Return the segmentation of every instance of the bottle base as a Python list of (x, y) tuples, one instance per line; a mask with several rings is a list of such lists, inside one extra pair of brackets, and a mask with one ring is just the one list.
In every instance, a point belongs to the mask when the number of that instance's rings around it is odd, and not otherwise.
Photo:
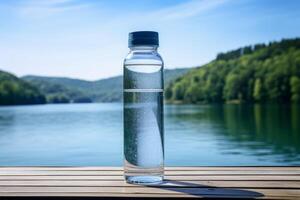
[(163, 182), (163, 176), (153, 176), (149, 175), (149, 176), (142, 175), (140, 176), (125, 176), (125, 179), (127, 183), (135, 184), (148, 185), (154, 185), (159, 184)]

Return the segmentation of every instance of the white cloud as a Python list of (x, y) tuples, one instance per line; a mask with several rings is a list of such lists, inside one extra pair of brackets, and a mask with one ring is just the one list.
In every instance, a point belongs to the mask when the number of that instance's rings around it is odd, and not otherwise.
[(192, 0), (194, 1), (189, 1), (185, 3), (170, 7), (157, 11), (151, 14), (153, 16), (160, 17), (161, 19), (168, 20), (174, 20), (186, 18), (194, 16), (202, 13), (209, 10), (217, 7), (225, 3), (228, 0)]
[(52, 15), (58, 13), (75, 10), (79, 10), (85, 8), (89, 6), (89, 4), (78, 2), (75, 0), (26, 0), (25, 2), (21, 3), (17, 9), (18, 9), (18, 13), (23, 17), (27, 17), (38, 18), (47, 16)]
[[(98, 3), (74, 0), (24, 0), (20, 5), (20, 3), (13, 9), (26, 20), (25, 24), (33, 24), (38, 26), (35, 26), (22, 30), (28, 37), (24, 40), (23, 34), (16, 33), (17, 38), (9, 40), (0, 50), (6, 58), (2, 59), (0, 64), (3, 66), (10, 66), (9, 70), (21, 75), (32, 73), (44, 75), (53, 75), (79, 77), (87, 79), (95, 79), (120, 74), (122, 70), (122, 61), (128, 50), (126, 46), (127, 35), (129, 31), (138, 30), (156, 30), (162, 32), (170, 29), (185, 32), (181, 27), (194, 16), (203, 15), (224, 4), (227, 0), (194, 0), (160, 9), (153, 10), (149, 9), (143, 13), (138, 9), (135, 11), (122, 10), (118, 12), (111, 13)], [(175, 40), (176, 35), (172, 36), (163, 38), (166, 50), (164, 55), (165, 61), (168, 66), (189, 66), (202, 61), (198, 54), (194, 53), (196, 47), (192, 47), (179, 59), (177, 50), (167, 48), (174, 47), (171, 43)], [(39, 23), (46, 23), (45, 30), (39, 31)], [(190, 47), (184, 46), (179, 41), (176, 49), (184, 49)], [(67, 23), (56, 23), (56, 20), (60, 20), (67, 21)], [(51, 29), (51, 34), (47, 31), (49, 27), (55, 27), (55, 29)], [(83, 20), (68, 20), (73, 18), (78, 17)], [(81, 9), (89, 6), (81, 12), (76, 9)], [(93, 15), (84, 15), (87, 13), (93, 13)], [(164, 34), (167, 35), (167, 32), (161, 34), (162, 38)], [(43, 20), (35, 20), (40, 17)], [(107, 11), (107, 16), (103, 11)], [(55, 26), (50, 26), (52, 22)]]
[(166, 22), (167, 24), (172, 23), (177, 20), (184, 20), (198, 15), (202, 15), (210, 11), (223, 5), (230, 0), (191, 0), (183, 3), (166, 7), (161, 9), (155, 10), (151, 10), (142, 12), (136, 11), (137, 12), (126, 13), (126, 15), (117, 17), (110, 21), (110, 25), (117, 27), (121, 26), (130, 27), (140, 27), (152, 25), (156, 26), (162, 25), (163, 22)]

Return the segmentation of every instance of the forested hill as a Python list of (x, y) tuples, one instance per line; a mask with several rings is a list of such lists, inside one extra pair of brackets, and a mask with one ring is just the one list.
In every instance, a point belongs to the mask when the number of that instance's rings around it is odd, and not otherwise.
[(40, 93), (38, 89), (30, 84), (21, 79), (20, 79), (13, 75), (9, 73), (0, 70), (0, 105), (10, 105), (31, 104), (41, 104), (46, 102), (45, 97), (44, 95)]
[[(89, 81), (77, 79), (67, 78), (54, 77), (32, 76), (33, 75), (21, 77), (26, 81), (38, 87), (41, 92), (47, 96), (47, 102), (52, 103), (82, 102), (118, 102), (122, 100), (122, 96), (123, 80), (122, 76), (117, 76), (109, 78), (97, 80), (98, 81)], [(186, 73), (189, 69), (185, 68), (181, 68), (177, 69), (169, 69), (165, 70), (165, 83), (166, 85), (172, 81), (180, 76)]]
[(279, 42), (272, 42), (268, 44), (258, 44), (223, 53), (218, 54), (215, 60), (203, 66), (191, 70), (186, 74), (178, 78), (167, 87), (165, 95), (168, 102), (197, 103), (211, 103), (234, 102), (279, 102), (283, 103), (296, 102), (300, 103), (300, 38), (294, 39), (285, 39)]

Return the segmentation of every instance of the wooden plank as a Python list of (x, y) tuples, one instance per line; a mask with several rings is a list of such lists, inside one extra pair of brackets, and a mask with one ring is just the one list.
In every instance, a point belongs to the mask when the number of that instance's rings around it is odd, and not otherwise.
[(157, 195), (157, 197), (162, 194), (166, 194), (170, 195), (175, 194), (180, 194), (184, 196), (188, 194), (196, 196), (203, 196), (216, 195), (220, 197), (242, 197), (255, 198), (264, 196), (268, 196), (270, 197), (275, 196), (296, 197), (300, 197), (300, 190), (292, 189), (247, 189), (225, 188), (176, 188), (172, 188), (138, 187), (131, 188), (131, 187), (126, 188), (118, 187), (0, 187), (0, 193), (3, 196), (1, 193), (11, 193), (16, 195), (16, 197), (18, 193), (44, 193), (48, 194), (55, 193), (62, 193), (66, 195), (65, 193), (72, 193), (72, 195), (83, 193), (95, 193), (98, 195), (102, 193), (108, 193), (129, 194), (133, 195), (138, 194), (144, 194), (146, 197), (148, 194)]
[(222, 195), (216, 195), (212, 194), (208, 195), (204, 195), (182, 194), (141, 194), (137, 193), (133, 194), (108, 193), (95, 193), (97, 192), (91, 193), (83, 193), (85, 192), (79, 193), (67, 193), (69, 192), (62, 193), (50, 193), (32, 192), (34, 193), (27, 192), (21, 193), (23, 192), (20, 192), (16, 193), (1, 193), (1, 196), (8, 197), (26, 197), (40, 197), (55, 197), (55, 199), (59, 199), (59, 197), (62, 197), (62, 199), (69, 199), (65, 197), (71, 197), (72, 200), (77, 199), (76, 197), (81, 200), (84, 199), (91, 197), (93, 198), (96, 197), (96, 199), (102, 199), (102, 197), (105, 199), (112, 197), (114, 198), (127, 199), (131, 199), (135, 198), (140, 199), (191, 199), (200, 199), (204, 198), (215, 199), (269, 199), (292, 200), (299, 199), (298, 196), (264, 196), (252, 198), (248, 197), (233, 197)]
[(89, 197), (139, 197), (168, 198), (172, 197), (177, 198), (209, 197), (222, 198), (251, 198), (274, 199), (300, 199), (300, 167), (186, 167), (168, 167), (166, 170), (166, 181), (160, 185), (148, 187), (128, 184), (123, 180), (123, 173), (122, 168), (118, 167), (24, 167), (0, 167), (0, 200), (2, 196), (36, 196)]
[(181, 167), (166, 167), (164, 168), (168, 171), (170, 170), (181, 171), (185, 171), (192, 170), (196, 171), (200, 170), (211, 171), (233, 171), (239, 170), (240, 171), (246, 171), (267, 170), (265, 171), (274, 170), (295, 170), (299, 171), (300, 169), (300, 167), (298, 166), (241, 166), (233, 166), (215, 167), (197, 167), (189, 166), (185, 167), (179, 166)]
[[(228, 188), (226, 187), (235, 188), (279, 188), (300, 189), (300, 181), (240, 181), (210, 181), (212, 180), (206, 181), (189, 181), (187, 182), (171, 180), (161, 184), (153, 187), (196, 187), (200, 188), (211, 187), (219, 187)], [(40, 186), (38, 187), (45, 186), (76, 186), (87, 187), (92, 186), (110, 187), (114, 186), (115, 187), (144, 187), (139, 185), (128, 184), (124, 181), (95, 180), (97, 181), (92, 180), (86, 181), (88, 180), (37, 180), (33, 181), (33, 180), (28, 181), (24, 180), (20, 180), (16, 181), (11, 180), (9, 181), (0, 181), (0, 186)]]
[(40, 166), (26, 167), (22, 166), (18, 167), (19, 166), (8, 167), (4, 166), (0, 166), (0, 171), (3, 170), (13, 170), (11, 171), (18, 170), (24, 170), (28, 171), (35, 170), (39, 171), (43, 170), (50, 171), (96, 171), (123, 171), (123, 167), (104, 167), (106, 166), (100, 167), (97, 166), (93, 167), (94, 166), (88, 167), (82, 167), (72, 166), (68, 167), (62, 166), (52, 166), (54, 167), (48, 166)]
[[(272, 175), (274, 176), (255, 175), (251, 176), (245, 175), (234, 176), (228, 175), (214, 175), (216, 176), (208, 175), (209, 176), (203, 175), (199, 175), (201, 176), (165, 176), (165, 179), (176, 180), (184, 181), (203, 180), (232, 180), (257, 181), (261, 180), (272, 181), (285, 181), (283, 180), (290, 181), (300, 181), (300, 176)], [(0, 175), (0, 180), (123, 180), (125, 179), (121, 176), (98, 176), (100, 175), (94, 176), (66, 176), (62, 175), (56, 176), (50, 176), (44, 175), (38, 176), (22, 175), (12, 176), (8, 176), (2, 175), (1, 177)]]
[[(9, 197), (26, 197), (39, 197), (37, 198), (44, 197), (54, 197), (54, 199), (60, 199), (58, 198), (67, 199), (66, 197), (71, 197), (72, 200), (76, 199), (78, 196), (78, 199), (83, 199), (91, 197), (93, 198), (96, 197), (96, 199), (102, 199), (102, 197), (105, 199), (112, 197), (113, 198), (128, 199), (132, 199), (133, 197), (136, 199), (190, 199), (195, 198), (199, 199), (203, 198), (216, 199), (252, 199), (254, 198), (240, 197), (234, 197), (234, 198), (227, 196), (213, 195), (215, 194), (207, 195), (203, 195), (181, 194), (130, 194), (108, 193), (75, 193), (77, 194), (71, 193), (50, 193), (52, 194), (44, 193), (39, 193), (35, 192), (33, 193), (28, 192), (24, 193), (2, 193), (1, 192), (2, 196)], [(255, 199), (269, 199), (292, 200), (299, 199), (298, 197), (292, 196), (264, 196), (260, 197), (256, 197)], [(147, 198), (144, 197), (146, 196)]]
[[(267, 170), (265, 171), (274, 170), (278, 170), (283, 171), (295, 170), (300, 171), (300, 168), (297, 166), (287, 166), (289, 167), (283, 166), (274, 166), (270, 167), (262, 166), (253, 166), (237, 167), (233, 166), (233, 167), (228, 166), (224, 167), (196, 167), (190, 166), (184, 167), (180, 166), (182, 167), (165, 167), (166, 172), (167, 171), (197, 171), (201, 170), (208, 171), (246, 171)], [(0, 166), (0, 171), (3, 170), (38, 170), (55, 171), (59, 170), (64, 171), (82, 171), (80, 170), (87, 171), (91, 170), (94, 171), (123, 171), (123, 167), (109, 167), (111, 166), (105, 167), (106, 166), (100, 167), (96, 166), (84, 167), (79, 167), (73, 166), (67, 167), (61, 166), (63, 167), (57, 166), (48, 166), (20, 167), (16, 166), (14, 167), (10, 167)]]
[[(208, 171), (200, 170), (198, 171), (165, 171), (165, 174), (171, 176), (186, 176), (207, 175), (233, 175), (231, 176), (240, 175), (266, 175), (264, 176), (273, 175), (289, 175), (293, 176), (296, 175), (300, 175), (300, 171), (298, 170), (286, 170), (288, 171), (273, 170), (265, 171), (267, 170), (245, 171)], [(58, 170), (54, 171), (50, 170), (49, 171), (45, 170), (0, 170), (0, 176), (3, 175), (28, 175), (32, 176), (39, 175), (74, 175), (72, 176), (79, 175), (93, 175), (110, 176), (117, 175), (115, 176), (123, 175), (123, 171), (86, 171), (82, 170), (78, 171), (62, 171)]]

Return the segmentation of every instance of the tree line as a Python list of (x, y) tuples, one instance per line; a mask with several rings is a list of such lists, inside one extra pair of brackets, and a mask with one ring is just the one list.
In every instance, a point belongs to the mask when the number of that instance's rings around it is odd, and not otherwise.
[(259, 44), (242, 48), (224, 53), (218, 54), (215, 60), (203, 66), (193, 69), (186, 74), (172, 82), (166, 89), (165, 98), (170, 102), (195, 103), (206, 103), (243, 102), (259, 103), (272, 102), (283, 103), (300, 102), (300, 38), (294, 39), (284, 39), (279, 42), (272, 42), (268, 44)]
[(6, 72), (0, 71), (0, 105), (9, 105), (30, 104), (41, 104), (46, 103), (46, 99), (44, 95), (35, 87), (25, 81), (22, 80), (11, 74)]

